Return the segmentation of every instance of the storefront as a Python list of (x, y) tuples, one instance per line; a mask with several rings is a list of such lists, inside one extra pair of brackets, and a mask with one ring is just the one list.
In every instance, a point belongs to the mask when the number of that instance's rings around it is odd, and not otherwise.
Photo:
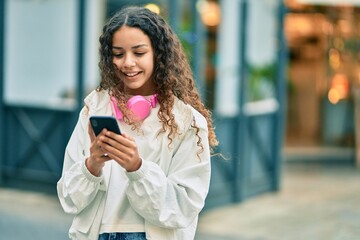
[(288, 10), (285, 20), (285, 32), (290, 54), (289, 68), (288, 115), (286, 144), (289, 155), (297, 159), (301, 151), (314, 160), (336, 160), (348, 162), (355, 162), (356, 127), (355, 112), (358, 107), (357, 94), (360, 81), (360, 70), (359, 66), (360, 58), (359, 52), (360, 48), (360, 35), (359, 26), (360, 12), (360, 1), (314, 0), (290, 0), (286, 1)]
[(283, 23), (284, 9), (281, 0), (229, 0), (217, 1), (205, 0), (191, 1), (159, 0), (155, 1), (135, 0), (60, 0), (38, 1), (6, 0), (0, 5), (1, 15), (1, 25), (0, 98), (0, 185), (36, 189), (54, 192), (54, 185), (60, 177), (64, 150), (83, 102), (83, 97), (98, 84), (98, 37), (105, 19), (122, 6), (131, 4), (144, 5), (166, 18), (179, 37), (190, 60), (196, 83), (205, 102), (212, 110), (220, 145), (217, 150), (220, 154), (213, 157), (212, 179), (207, 207), (240, 201), (267, 191), (276, 191), (280, 188), (283, 138), (285, 122), (285, 90), (284, 71), (287, 59), (284, 46)]

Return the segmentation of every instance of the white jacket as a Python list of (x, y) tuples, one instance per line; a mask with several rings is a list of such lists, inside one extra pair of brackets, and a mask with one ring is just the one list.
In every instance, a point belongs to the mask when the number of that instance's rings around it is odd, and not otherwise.
[[(173, 111), (181, 134), (176, 137), (170, 147), (167, 133), (158, 135), (162, 126), (157, 117), (158, 108), (152, 110), (151, 114), (142, 124), (143, 136), (148, 140), (144, 141), (139, 139), (139, 135), (128, 126), (121, 122), (120, 129), (135, 138), (143, 163), (139, 170), (126, 174), (127, 189), (126, 194), (133, 209), (145, 219), (145, 230), (147, 239), (156, 240), (189, 240), (194, 239), (199, 213), (203, 207), (208, 192), (210, 180), (210, 156), (208, 140), (207, 122), (203, 116), (190, 106), (176, 98)], [(85, 98), (85, 106), (80, 113), (78, 121), (67, 146), (65, 154), (62, 176), (57, 185), (58, 196), (65, 212), (75, 215), (69, 234), (70, 239), (83, 239), (96, 240), (98, 236), (105, 205), (105, 193), (107, 189), (107, 181), (110, 177), (111, 164), (105, 164), (100, 177), (94, 177), (85, 166), (85, 159), (89, 156), (90, 140), (88, 133), (89, 115), (111, 115), (110, 97), (106, 91), (98, 92), (94, 91)], [(199, 148), (197, 144), (198, 138), (195, 133), (196, 129), (191, 126), (194, 119), (200, 130), (199, 133), (205, 150), (199, 154)]]

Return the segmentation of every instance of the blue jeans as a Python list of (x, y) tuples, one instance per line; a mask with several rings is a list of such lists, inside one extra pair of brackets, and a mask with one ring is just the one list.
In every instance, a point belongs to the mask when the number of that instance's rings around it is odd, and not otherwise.
[(104, 233), (99, 235), (99, 240), (146, 240), (146, 236), (144, 232), (133, 232), (127, 233), (127, 232), (125, 233)]

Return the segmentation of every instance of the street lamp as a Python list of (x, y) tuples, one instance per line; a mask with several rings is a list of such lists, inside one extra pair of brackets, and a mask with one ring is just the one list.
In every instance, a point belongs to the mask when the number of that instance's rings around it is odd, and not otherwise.
[(217, 2), (212, 1), (200, 0), (199, 0), (196, 7), (200, 14), (202, 22), (207, 26), (209, 27), (213, 27), (218, 26), (221, 20), (221, 10)]

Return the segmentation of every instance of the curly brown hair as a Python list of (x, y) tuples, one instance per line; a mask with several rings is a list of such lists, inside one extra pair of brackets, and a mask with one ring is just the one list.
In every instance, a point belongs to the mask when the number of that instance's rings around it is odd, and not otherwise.
[[(113, 63), (112, 45), (113, 35), (123, 25), (140, 29), (150, 38), (154, 52), (154, 70), (152, 78), (160, 107), (158, 114), (159, 119), (162, 123), (162, 132), (169, 130), (168, 137), (171, 143), (178, 129), (172, 110), (175, 96), (186, 104), (190, 105), (202, 114), (206, 118), (208, 127), (208, 138), (211, 150), (218, 145), (214, 129), (210, 111), (205, 107), (200, 98), (194, 83), (192, 72), (180, 42), (177, 36), (163, 18), (159, 15), (145, 8), (132, 6), (122, 9), (109, 19), (103, 28), (103, 32), (99, 39), (100, 43), (100, 60), (99, 64), (101, 76), (101, 81), (98, 90), (106, 90), (117, 99), (119, 107), (124, 114), (124, 121), (138, 129), (139, 125), (133, 118), (129, 117), (129, 111), (125, 108), (128, 97), (124, 84), (118, 76), (116, 67)], [(201, 138), (199, 138), (198, 145), (202, 147)], [(199, 131), (195, 122), (194, 127)]]

